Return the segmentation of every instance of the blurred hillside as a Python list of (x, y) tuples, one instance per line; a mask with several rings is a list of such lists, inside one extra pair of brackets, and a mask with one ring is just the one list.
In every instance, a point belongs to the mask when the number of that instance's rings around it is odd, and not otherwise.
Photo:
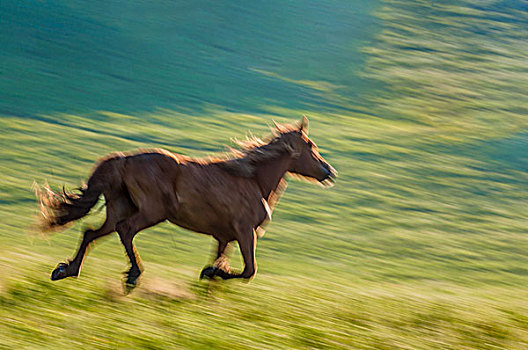
[(336, 2), (324, 5), (316, 1), (291, 1), (284, 5), (279, 0), (249, 4), (243, 1), (233, 1), (226, 4), (213, 1), (186, 2), (182, 1), (125, 1), (61, 2), (53, 1), (23, 2), (8, 0), (2, 2), (1, 42), (4, 77), (0, 86), (3, 96), (0, 107), (3, 114), (27, 117), (58, 112), (87, 114), (96, 111), (109, 111), (127, 114), (135, 114), (160, 108), (200, 110), (206, 104), (213, 104), (244, 112), (259, 112), (271, 105), (294, 108), (323, 102), (317, 93), (337, 85), (352, 86), (354, 93), (361, 80), (356, 73), (363, 59), (358, 53), (374, 20), (367, 15), (376, 4), (368, 2), (352, 6)]

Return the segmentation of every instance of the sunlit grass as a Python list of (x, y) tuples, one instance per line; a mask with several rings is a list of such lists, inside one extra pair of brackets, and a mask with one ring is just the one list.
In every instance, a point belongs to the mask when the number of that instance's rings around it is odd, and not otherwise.
[[(361, 55), (352, 49), (339, 51), (335, 62), (313, 58), (317, 45), (302, 52), (278, 39), (269, 54), (284, 61), (280, 67), (274, 60), (244, 66), (245, 72), (212, 68), (231, 54), (225, 47), (209, 47), (197, 36), (191, 45), (216, 54), (210, 61), (202, 57), (180, 78), (186, 82), (205, 62), (208, 74), (237, 81), (252, 81), (250, 96), (206, 84), (177, 90), (204, 99), (194, 108), (154, 108), (125, 112), (122, 105), (139, 106), (168, 98), (166, 81), (174, 77), (165, 64), (139, 67), (134, 87), (158, 81), (158, 95), (131, 96), (111, 89), (114, 82), (93, 66), (80, 83), (100, 84), (105, 94), (101, 107), (116, 99), (121, 108), (82, 113), (36, 112), (53, 110), (53, 98), (40, 106), (28, 80), (33, 66), (42, 63), (36, 54), (25, 65), (13, 57), (6, 61), (14, 70), (21, 66), (27, 70), (12, 91), (3, 90), (0, 143), (0, 348), (192, 348), (267, 349), (286, 348), (410, 349), (524, 349), (528, 347), (528, 323), (526, 209), (528, 201), (526, 92), (526, 15), (520, 3), (512, 0), (507, 7), (491, 1), (487, 10), (475, 2), (385, 1), (376, 13), (378, 21), (373, 38)], [(292, 179), (257, 250), (258, 274), (248, 285), (239, 281), (211, 283), (197, 281), (201, 268), (210, 262), (214, 248), (213, 239), (163, 223), (138, 235), (136, 243), (146, 268), (140, 287), (129, 296), (122, 296), (121, 273), (127, 268), (124, 251), (116, 235), (97, 243), (87, 258), (80, 277), (52, 283), (48, 277), (56, 263), (74, 254), (82, 227), (101, 224), (102, 212), (96, 213), (67, 230), (48, 237), (37, 237), (32, 226), (38, 209), (31, 190), (33, 181), (71, 189), (85, 181), (98, 158), (109, 152), (157, 147), (199, 158), (227, 150), (232, 138), (269, 135), (271, 122), (293, 122), (306, 113), (310, 118), (310, 135), (319, 146), (322, 154), (340, 173), (336, 185), (328, 190)], [(121, 23), (100, 12), (101, 31), (109, 41), (112, 27), (158, 33), (171, 22), (163, 10), (148, 30), (139, 24), (144, 11), (130, 9)], [(360, 67), (335, 73), (347, 51), (355, 63), (365, 58), (364, 76), (377, 81), (363, 90), (348, 85)], [(93, 106), (81, 92), (66, 90), (79, 82), (73, 80), (60, 89), (41, 76), (60, 96), (72, 96), (71, 109)], [(24, 107), (15, 93), (26, 89), (36, 99)], [(232, 265), (240, 269), (242, 261), (235, 245), (232, 251)], [(249, 49), (228, 47), (247, 61)], [(88, 18), (95, 22), (99, 9), (86, 8)], [(156, 39), (141, 36), (139, 48), (148, 42)], [(217, 102), (233, 101), (234, 109)], [(325, 50), (339, 49), (329, 42)], [(149, 61), (137, 52), (140, 63)], [(296, 95), (303, 101), (289, 101)]]
[[(121, 297), (120, 274), (127, 264), (117, 237), (106, 239), (89, 254), (80, 279), (48, 283), (48, 273), (55, 263), (74, 253), (80, 228), (101, 222), (101, 213), (47, 240), (24, 234), (37, 210), (30, 189), (32, 181), (49, 181), (52, 186), (76, 186), (89, 174), (93, 161), (108, 151), (160, 146), (189, 155), (204, 156), (224, 150), (231, 136), (242, 138), (249, 128), (257, 135), (266, 135), (270, 115), (248, 116), (219, 111), (198, 118), (163, 110), (144, 119), (103, 113), (98, 124), (79, 116), (46, 117), (46, 121), (31, 121), (2, 117), (3, 141), (15, 146), (7, 150), (11, 165), (4, 174), (2, 241), (2, 264), (8, 273), (2, 278), (2, 303), (5, 316), (13, 320), (2, 325), (14, 345), (32, 335), (34, 347), (45, 342), (51, 347), (66, 339), (93, 347), (126, 346), (122, 337), (139, 347), (200, 347), (215, 343), (218, 348), (228, 347), (231, 339), (238, 339), (240, 348), (284, 347), (441, 348), (448, 345), (475, 346), (485, 341), (511, 348), (522, 348), (524, 333), (511, 328), (517, 316), (523, 318), (517, 300), (526, 298), (519, 286), (526, 282), (526, 249), (521, 204), (525, 199), (525, 176), (490, 167), (467, 147), (455, 152), (443, 148), (434, 153), (413, 146), (413, 140), (402, 136), (419, 130), (400, 121), (388, 122), (385, 129), (380, 121), (358, 118), (351, 125), (336, 115), (333, 123), (315, 113), (311, 118), (312, 136), (328, 160), (341, 172), (337, 186), (328, 190), (292, 180), (258, 249), (259, 274), (251, 284), (231, 283), (213, 285), (211, 291), (196, 279), (201, 268), (208, 262), (214, 247), (211, 239), (165, 224), (138, 235), (137, 244), (146, 266), (144, 285), (130, 297)], [(240, 255), (234, 250), (233, 265), (240, 268)], [(171, 123), (179, 126), (173, 133), (164, 126)], [(94, 329), (100, 329), (101, 336), (92, 336)], [(353, 134), (357, 140), (342, 141)], [(484, 300), (494, 306), (480, 306)], [(211, 331), (204, 324), (215, 324)], [(250, 329), (252, 336), (242, 336)]]
[(386, 117), (409, 119), (436, 128), (439, 137), (461, 141), (469, 137), (501, 137), (527, 129), (528, 124), (526, 90), (528, 86), (528, 69), (526, 64), (527, 48), (523, 43), (528, 32), (526, 25), (528, 18), (521, 2), (514, 1), (507, 4), (492, 1), (483, 6), (474, 1), (462, 0), (453, 2), (437, 1), (385, 1), (376, 14), (382, 20), (382, 28), (373, 46), (364, 49), (369, 56), (367, 63), (367, 76), (380, 81), (387, 89), (384, 94), (379, 95), (367, 93), (376, 110)]

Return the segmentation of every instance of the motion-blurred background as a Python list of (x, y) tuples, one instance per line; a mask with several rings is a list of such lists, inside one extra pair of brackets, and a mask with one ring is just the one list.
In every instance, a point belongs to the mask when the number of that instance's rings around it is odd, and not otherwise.
[[(0, 11), (0, 348), (141, 348), (160, 349), (185, 348), (268, 349), (285, 348), (414, 349), (526, 349), (528, 345), (528, 240), (527, 235), (528, 163), (528, 3), (522, 0), (276, 1), (33, 1), (1, 0)], [(87, 258), (80, 278), (53, 283), (47, 279), (52, 268), (75, 251), (83, 226), (100, 224), (102, 213), (95, 214), (63, 232), (44, 238), (36, 236), (33, 226), (38, 209), (31, 188), (33, 181), (72, 188), (85, 180), (97, 158), (109, 152), (156, 146), (195, 157), (225, 151), (232, 137), (269, 134), (268, 123), (297, 121), (303, 113), (311, 118), (311, 136), (340, 174), (336, 186), (325, 190), (310, 184), (291, 181), (257, 250), (259, 273), (249, 285), (235, 281), (216, 283), (198, 282), (199, 271), (212, 259), (214, 240), (165, 223), (146, 231), (135, 239), (146, 269), (140, 288), (123, 298), (120, 281), (127, 259), (116, 235), (98, 244)], [(234, 267), (242, 265), (235, 246), (232, 257)]]

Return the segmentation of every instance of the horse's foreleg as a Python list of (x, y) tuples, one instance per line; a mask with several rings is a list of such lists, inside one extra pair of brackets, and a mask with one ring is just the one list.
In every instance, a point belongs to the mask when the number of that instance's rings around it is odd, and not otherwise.
[(241, 235), (237, 240), (244, 260), (244, 270), (240, 273), (232, 273), (228, 271), (223, 271), (222, 269), (214, 268), (210, 271), (204, 271), (208, 269), (207, 268), (202, 271), (201, 277), (205, 276), (212, 277), (217, 276), (223, 279), (241, 278), (248, 279), (252, 278), (255, 274), (257, 270), (255, 255), (256, 245), (256, 233), (253, 229), (252, 232), (245, 235)]
[(229, 246), (229, 242), (227, 241), (219, 240), (218, 242), (217, 255), (214, 263), (213, 266), (226, 272), (229, 272), (230, 268), (229, 267), (228, 258), (225, 252)]
[(204, 277), (212, 278), (217, 275), (219, 275), (223, 272), (229, 274), (230, 270), (229, 265), (225, 251), (229, 245), (229, 241), (216, 238), (218, 240), (218, 244), (217, 253), (213, 266), (207, 266), (201, 271), (200, 276), (200, 280)]
[(241, 274), (235, 277), (248, 279), (252, 278), (256, 274), (257, 268), (255, 255), (257, 238), (256, 240), (256, 231), (252, 229), (252, 232), (245, 235), (238, 239), (239, 246), (244, 260), (244, 269)]

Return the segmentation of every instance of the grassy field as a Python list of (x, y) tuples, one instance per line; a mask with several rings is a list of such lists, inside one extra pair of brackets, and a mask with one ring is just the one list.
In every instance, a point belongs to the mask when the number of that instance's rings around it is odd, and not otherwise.
[[(219, 349), (336, 348), (359, 349), (526, 349), (528, 345), (528, 249), (526, 210), (528, 199), (528, 71), (527, 56), (528, 10), (522, 1), (379, 1), (304, 1), (245, 3), (163, 1), (155, 2), (3, 2), (0, 37), (2, 70), (0, 85), (0, 349), (80, 348)], [(83, 227), (100, 223), (103, 215), (96, 212), (71, 228), (48, 237), (39, 236), (34, 229), (37, 207), (31, 187), (34, 182), (73, 188), (88, 177), (93, 163), (105, 153), (147, 147), (161, 147), (191, 156), (205, 156), (228, 149), (230, 138), (269, 134), (270, 121), (289, 122), (306, 113), (311, 119), (311, 136), (329, 162), (340, 172), (337, 184), (330, 190), (292, 180), (274, 214), (273, 220), (257, 248), (258, 274), (250, 283), (198, 281), (199, 271), (212, 259), (214, 240), (164, 223), (139, 234), (135, 241), (146, 269), (139, 287), (129, 296), (122, 295), (121, 274), (126, 268), (125, 252), (115, 235), (98, 243), (87, 258), (80, 278), (51, 282), (48, 275), (56, 264), (74, 253)], [(237, 247), (232, 248), (232, 266), (242, 266)]]

